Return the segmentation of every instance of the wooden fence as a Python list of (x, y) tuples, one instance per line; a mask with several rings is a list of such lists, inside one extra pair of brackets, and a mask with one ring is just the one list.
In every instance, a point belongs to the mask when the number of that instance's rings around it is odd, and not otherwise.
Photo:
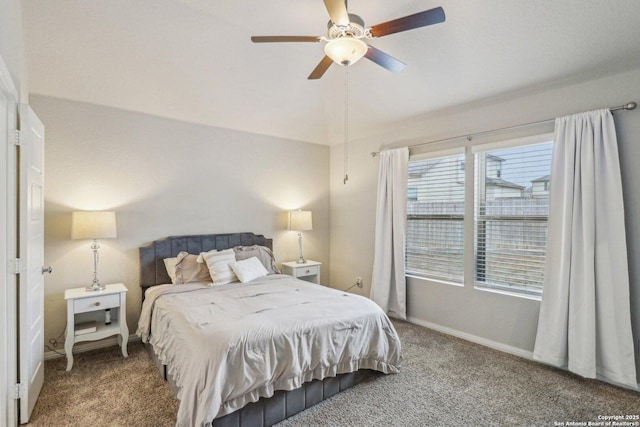
[[(540, 290), (542, 285), (547, 232), (548, 198), (505, 198), (488, 201), (485, 207), (476, 207), (475, 247), (477, 271), (483, 271), (481, 279), (490, 284)], [(407, 270), (449, 280), (461, 281), (463, 273), (464, 229), (464, 202), (428, 202), (416, 201), (408, 203), (408, 220), (406, 252), (406, 264)]]

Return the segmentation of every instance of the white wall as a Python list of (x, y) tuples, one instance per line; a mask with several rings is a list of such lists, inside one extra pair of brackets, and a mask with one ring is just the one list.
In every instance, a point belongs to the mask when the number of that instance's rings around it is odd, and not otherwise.
[(313, 211), (313, 231), (305, 232), (305, 254), (308, 258), (322, 262), (322, 276), (329, 278), (329, 147), (192, 124), (131, 112), (54, 98), (31, 95), (31, 105), (47, 128), (46, 155), (46, 182), (45, 263), (54, 269), (45, 281), (45, 340), (57, 337), (64, 329), (66, 322), (63, 294), (65, 289), (84, 286), (90, 282), (93, 268), (90, 242), (70, 240), (70, 217), (73, 210), (113, 210), (117, 212), (118, 239), (101, 241), (99, 276), (103, 283), (123, 282), (129, 289), (127, 300), (128, 325), (132, 334), (136, 330), (140, 307), (138, 247), (158, 239), (173, 235), (253, 231), (274, 239), (274, 251), (278, 262), (297, 259), (297, 233), (286, 230), (286, 211), (303, 207)]
[(23, 102), (28, 102), (28, 91), (27, 86), (23, 31), (21, 5), (20, 0), (8, 0), (4, 1), (0, 1), (0, 53), (9, 71), (12, 80), (18, 91), (18, 95)]
[[(343, 146), (331, 147), (331, 284), (336, 287), (345, 287), (353, 282), (356, 276), (362, 276), (366, 282), (363, 290), (353, 289), (365, 295), (369, 295), (373, 256), (376, 194), (379, 158), (372, 158), (369, 153), (385, 147), (402, 146), (538, 121), (569, 114), (623, 104), (630, 101), (640, 101), (640, 69), (591, 80), (536, 88), (426, 115), (403, 123), (376, 137), (355, 141), (350, 144), (349, 184), (343, 185), (341, 179)], [(411, 279), (408, 284), (408, 314), (417, 321), (489, 341), (523, 354), (532, 351), (535, 337), (539, 307), (538, 301), (475, 290), (471, 287), (458, 287)], [(629, 255), (633, 323), (637, 364), (640, 368), (640, 267), (640, 205), (640, 170), (636, 163), (640, 156), (640, 109), (615, 113), (620, 149)]]

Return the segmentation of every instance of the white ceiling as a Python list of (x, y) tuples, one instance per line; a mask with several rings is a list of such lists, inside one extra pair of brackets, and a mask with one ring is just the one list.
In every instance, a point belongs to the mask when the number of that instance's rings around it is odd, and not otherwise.
[[(118, 0), (98, 1), (76, 0), (22, 0), (30, 92), (147, 113), (202, 124), (331, 145), (342, 142), (344, 119), (345, 69), (334, 64), (318, 82), (306, 78), (323, 56), (322, 43), (251, 44), (250, 35), (325, 35), (328, 16), (322, 0)], [(433, 111), (515, 91), (640, 67), (640, 0), (350, 0), (349, 11), (360, 15), (368, 26), (442, 5), (447, 22), (371, 40), (370, 44), (408, 64), (402, 73), (394, 74), (365, 59), (349, 67), (349, 137), (354, 139), (366, 136), (404, 120)]]

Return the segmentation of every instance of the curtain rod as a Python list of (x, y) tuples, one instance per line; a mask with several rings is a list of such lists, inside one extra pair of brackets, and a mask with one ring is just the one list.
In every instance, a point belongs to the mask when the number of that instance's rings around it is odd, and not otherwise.
[[(484, 131), (437, 140), (411, 145), (406, 148), (412, 148), (437, 143), (445, 142), (464, 138), (471, 140), (473, 137), (495, 133), (506, 130), (510, 130), (546, 123), (556, 119), (548, 119), (519, 125), (511, 126), (492, 130)], [(637, 106), (637, 102), (628, 102), (630, 103), (615, 107), (611, 107), (608, 109), (612, 112), (620, 110), (634, 110)], [(375, 152), (370, 152), (371, 156), (374, 157), (378, 155), (380, 151)]]

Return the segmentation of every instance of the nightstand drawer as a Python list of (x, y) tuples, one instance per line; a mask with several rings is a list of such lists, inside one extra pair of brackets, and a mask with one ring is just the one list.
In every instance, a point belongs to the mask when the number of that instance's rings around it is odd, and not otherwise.
[(120, 294), (111, 294), (109, 295), (101, 295), (93, 297), (77, 299), (73, 300), (74, 306), (74, 312), (77, 313), (87, 312), (106, 309), (107, 308), (120, 307)]
[(299, 263), (295, 261), (285, 262), (282, 263), (282, 273), (311, 283), (320, 284), (320, 277), (321, 263), (314, 261), (308, 260), (304, 263)]
[(295, 277), (303, 277), (307, 276), (316, 275), (319, 273), (319, 267), (317, 264), (316, 266), (312, 266), (297, 268), (295, 270)]

